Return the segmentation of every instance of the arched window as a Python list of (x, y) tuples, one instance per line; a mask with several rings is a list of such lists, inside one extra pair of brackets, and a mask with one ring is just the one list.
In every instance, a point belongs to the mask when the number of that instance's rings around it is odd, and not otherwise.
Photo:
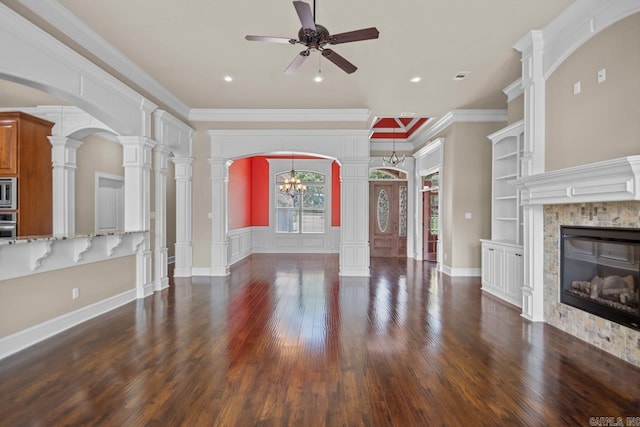
[(290, 172), (276, 174), (275, 186), (276, 208), (276, 219), (277, 217), (276, 230), (277, 233), (323, 233), (325, 221), (325, 175), (316, 172), (304, 171), (296, 171), (295, 175), (307, 189), (300, 195), (292, 196), (282, 193), (279, 189), (279, 185), (283, 184), (285, 180), (290, 178)]

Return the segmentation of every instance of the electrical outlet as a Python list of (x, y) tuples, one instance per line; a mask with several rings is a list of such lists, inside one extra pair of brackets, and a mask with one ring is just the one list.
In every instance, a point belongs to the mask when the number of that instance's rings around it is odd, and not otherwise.
[(76, 299), (79, 298), (79, 288), (73, 288), (72, 291), (72, 299)]
[(576, 95), (580, 93), (581, 91), (581, 83), (582, 82), (578, 81), (574, 83), (573, 88), (573, 94)]
[(598, 84), (603, 83), (606, 79), (606, 69), (604, 68), (599, 70), (597, 76), (597, 80)]
[(472, 218), (472, 213), (470, 212), (466, 212), (464, 217), (468, 220)]

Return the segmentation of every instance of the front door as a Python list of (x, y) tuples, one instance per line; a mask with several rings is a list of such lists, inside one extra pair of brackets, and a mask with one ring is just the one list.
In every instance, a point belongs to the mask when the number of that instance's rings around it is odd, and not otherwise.
[(370, 253), (372, 257), (407, 257), (407, 204), (408, 198), (407, 183), (403, 181), (370, 181)]

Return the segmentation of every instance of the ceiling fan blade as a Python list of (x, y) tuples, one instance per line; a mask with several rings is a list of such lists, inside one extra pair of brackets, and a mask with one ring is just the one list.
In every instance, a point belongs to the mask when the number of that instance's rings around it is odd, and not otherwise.
[(287, 74), (293, 74), (297, 72), (300, 67), (305, 61), (309, 55), (309, 51), (302, 51), (297, 55), (285, 70), (284, 73)]
[(245, 39), (251, 41), (259, 41), (277, 43), (284, 43), (295, 44), (297, 41), (294, 39), (287, 38), (281, 37), (259, 36), (255, 35), (247, 35), (246, 34)]
[(334, 51), (330, 49), (322, 49), (322, 55), (332, 62), (344, 71), (349, 74), (354, 73), (357, 69), (357, 67), (340, 55)]
[(338, 44), (359, 41), (373, 39), (377, 39), (379, 36), (379, 31), (374, 27), (363, 29), (353, 31), (336, 34), (331, 36), (329, 43), (332, 44)]
[(308, 29), (317, 30), (314, 22), (314, 18), (309, 4), (301, 1), (292, 1), (301, 22), (303, 28)]

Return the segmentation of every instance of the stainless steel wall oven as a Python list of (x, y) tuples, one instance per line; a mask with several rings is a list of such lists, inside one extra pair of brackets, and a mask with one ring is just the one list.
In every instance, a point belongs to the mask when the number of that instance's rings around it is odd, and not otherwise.
[(0, 212), (0, 239), (15, 239), (17, 234), (17, 229), (16, 212)]
[(17, 178), (0, 177), (0, 210), (17, 210)]

